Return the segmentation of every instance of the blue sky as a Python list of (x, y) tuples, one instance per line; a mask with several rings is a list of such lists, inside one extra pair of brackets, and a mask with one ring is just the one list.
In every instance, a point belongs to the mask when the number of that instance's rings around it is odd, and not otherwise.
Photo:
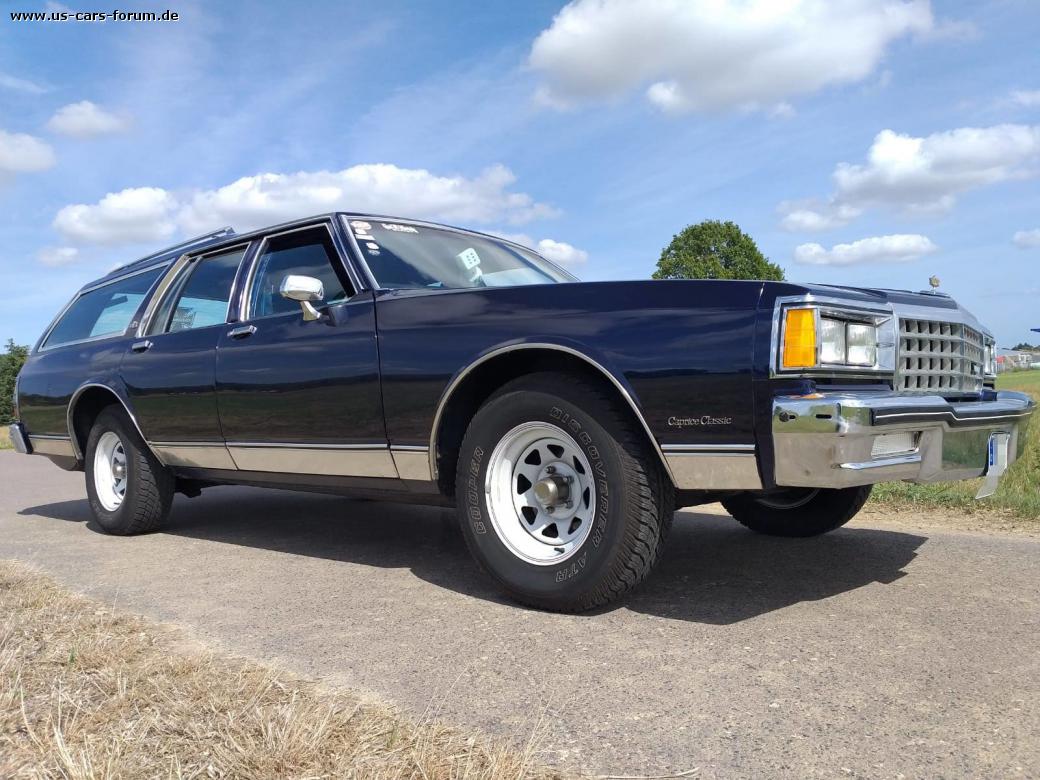
[(923, 289), (931, 275), (994, 330), (1002, 346), (1029, 339), (1040, 320), (1040, 8), (1030, 0), (955, 3), (906, 0), (710, 0), (610, 0), (410, 3), (177, 3), (178, 23), (17, 23), (9, 11), (95, 10), (94, 6), (4, 2), (0, 24), (0, 231), (1, 337), (31, 344), (75, 288), (113, 267), (189, 234), (230, 223), (240, 230), (332, 208), (384, 210), (523, 237), (588, 279), (647, 278), (673, 233), (704, 218), (733, 219), (795, 280)]

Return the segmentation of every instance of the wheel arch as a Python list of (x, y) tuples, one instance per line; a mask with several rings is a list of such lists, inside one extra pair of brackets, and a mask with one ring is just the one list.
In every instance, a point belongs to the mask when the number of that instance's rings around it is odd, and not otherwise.
[(120, 405), (130, 419), (141, 438), (160, 462), (162, 462), (143, 434), (136, 417), (123, 397), (111, 386), (99, 383), (85, 383), (74, 392), (70, 399), (67, 410), (67, 424), (72, 445), (77, 460), (81, 462), (85, 459), (86, 447), (91, 428), (99, 413), (105, 408), (114, 404)]
[(453, 493), (458, 454), (468, 423), (479, 408), (499, 387), (512, 380), (537, 371), (557, 370), (581, 375), (600, 385), (632, 415), (657, 457), (659, 464), (674, 486), (675, 481), (664, 454), (652, 432), (627, 382), (587, 353), (572, 346), (547, 342), (526, 342), (498, 347), (486, 352), (459, 371), (444, 390), (438, 403), (432, 426), (429, 450), (429, 466), (431, 475), (443, 493)]

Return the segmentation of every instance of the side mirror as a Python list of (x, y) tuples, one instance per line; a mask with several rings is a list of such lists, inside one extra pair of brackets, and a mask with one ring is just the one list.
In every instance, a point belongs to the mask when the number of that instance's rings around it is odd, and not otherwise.
[(323, 283), (317, 278), (301, 275), (288, 275), (283, 278), (279, 290), (280, 295), (287, 299), (297, 301), (301, 306), (304, 321), (313, 321), (319, 319), (321, 315), (312, 304), (324, 300)]

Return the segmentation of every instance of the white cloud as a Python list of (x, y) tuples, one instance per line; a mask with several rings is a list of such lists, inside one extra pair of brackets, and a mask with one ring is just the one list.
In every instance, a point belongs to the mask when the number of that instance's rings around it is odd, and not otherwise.
[(17, 77), (4, 73), (0, 73), (0, 88), (23, 93), (36, 95), (43, 94), (51, 90), (47, 87), (29, 80)]
[(898, 263), (909, 262), (937, 251), (938, 247), (926, 236), (915, 234), (895, 234), (876, 237), (865, 238), (849, 243), (835, 245), (829, 250), (817, 243), (803, 244), (795, 248), (794, 259), (801, 264), (846, 266), (858, 264), (881, 263)]
[(68, 238), (79, 242), (111, 244), (155, 240), (171, 236), (178, 228), (192, 234), (232, 224), (239, 232), (295, 218), (344, 209), (466, 223), (504, 222), (517, 224), (556, 215), (556, 210), (524, 193), (509, 190), (516, 178), (505, 166), (492, 166), (474, 178), (437, 176), (424, 169), (408, 169), (386, 164), (357, 165), (337, 172), (322, 171), (287, 174), (267, 173), (246, 177), (219, 188), (189, 192), (179, 196), (159, 188), (138, 188), (110, 194), (94, 205), (81, 204), (66, 206), (56, 215), (53, 226)]
[(781, 203), (782, 225), (787, 230), (824, 230), (846, 224), (868, 208), (885, 207), (908, 213), (942, 213), (952, 209), (958, 195), (971, 190), (1005, 181), (1032, 177), (1040, 174), (1040, 126), (1005, 124), (984, 128), (961, 128), (920, 137), (901, 134), (889, 129), (881, 131), (874, 139), (864, 164), (839, 163), (832, 174), (836, 190), (826, 202), (798, 201)]
[(1012, 103), (1024, 107), (1040, 107), (1040, 89), (1036, 90), (1013, 90), (1010, 94), (1010, 99)]
[(52, 148), (42, 140), (31, 135), (19, 133), (8, 133), (0, 129), (0, 179), (6, 174), (37, 172), (48, 169), (54, 166), (56, 159)]
[(174, 218), (177, 201), (171, 194), (161, 188), (144, 187), (125, 189), (117, 193), (109, 193), (94, 205), (78, 204), (66, 206), (58, 212), (53, 221), (53, 227), (69, 240), (77, 242), (113, 245), (161, 240), (171, 237), (176, 229)]
[(78, 260), (79, 252), (77, 248), (73, 247), (46, 247), (39, 250), (37, 254), (37, 258), (40, 263), (46, 266), (53, 267), (58, 267), (72, 264)]
[(816, 232), (829, 230), (846, 225), (861, 213), (860, 209), (846, 204), (824, 203), (812, 200), (805, 201), (784, 201), (777, 208), (782, 216), (781, 227), (789, 232)]
[(552, 261), (564, 266), (573, 266), (585, 263), (588, 258), (588, 253), (584, 250), (579, 249), (568, 243), (546, 238), (539, 241), (534, 248), (542, 255)]
[(518, 244), (531, 248), (548, 259), (560, 265), (571, 267), (585, 263), (588, 259), (587, 251), (577, 248), (570, 244), (547, 238), (536, 241), (526, 234), (493, 233)]
[(424, 169), (408, 169), (389, 164), (361, 164), (339, 171), (302, 172), (291, 174), (268, 173), (243, 178), (221, 188), (195, 193), (185, 205), (179, 218), (186, 230), (193, 233), (230, 223), (240, 230), (307, 215), (340, 209), (346, 209), (468, 223), (485, 223), (499, 221), (517, 224), (555, 215), (557, 211), (546, 204), (535, 202), (528, 194), (509, 191), (516, 178), (504, 165), (491, 166), (476, 177), (438, 176)]
[(862, 206), (871, 205), (897, 206), (911, 211), (945, 211), (952, 207), (956, 195), (972, 189), (1007, 180), (1035, 175), (1037, 171), (1030, 166), (1040, 160), (1040, 126), (1005, 125), (983, 128), (960, 128), (923, 137), (915, 137), (885, 130), (877, 135), (868, 153), (868, 162), (863, 165), (840, 163), (834, 173), (838, 201)]
[(92, 102), (85, 100), (61, 107), (47, 122), (47, 128), (53, 132), (79, 138), (84, 138), (123, 132), (130, 126), (127, 119), (107, 111)]
[(564, 7), (533, 43), (529, 64), (546, 79), (538, 94), (540, 102), (563, 107), (577, 102), (617, 98), (645, 86), (647, 99), (658, 108), (671, 112), (757, 108), (774, 111), (792, 97), (809, 94), (831, 85), (858, 82), (868, 77), (883, 59), (888, 44), (904, 35), (929, 33), (935, 27), (928, 0), (785, 0), (713, 0), (707, 3), (684, 0), (574, 0)]
[(1018, 247), (1024, 249), (1036, 248), (1040, 247), (1040, 228), (1036, 229), (1017, 231), (1013, 237), (1013, 243)]

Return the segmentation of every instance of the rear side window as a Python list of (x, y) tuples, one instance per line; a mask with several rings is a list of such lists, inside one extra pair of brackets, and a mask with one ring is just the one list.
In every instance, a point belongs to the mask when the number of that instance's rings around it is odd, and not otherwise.
[(246, 250), (239, 249), (227, 253), (205, 257), (195, 261), (187, 268), (183, 279), (171, 292), (161, 306), (152, 322), (149, 333), (174, 332), (218, 325), (226, 322), (230, 296), (237, 270)]
[(72, 304), (51, 331), (43, 347), (48, 348), (76, 342), (120, 335), (125, 332), (144, 299), (164, 268), (156, 268), (114, 282), (82, 294)]

